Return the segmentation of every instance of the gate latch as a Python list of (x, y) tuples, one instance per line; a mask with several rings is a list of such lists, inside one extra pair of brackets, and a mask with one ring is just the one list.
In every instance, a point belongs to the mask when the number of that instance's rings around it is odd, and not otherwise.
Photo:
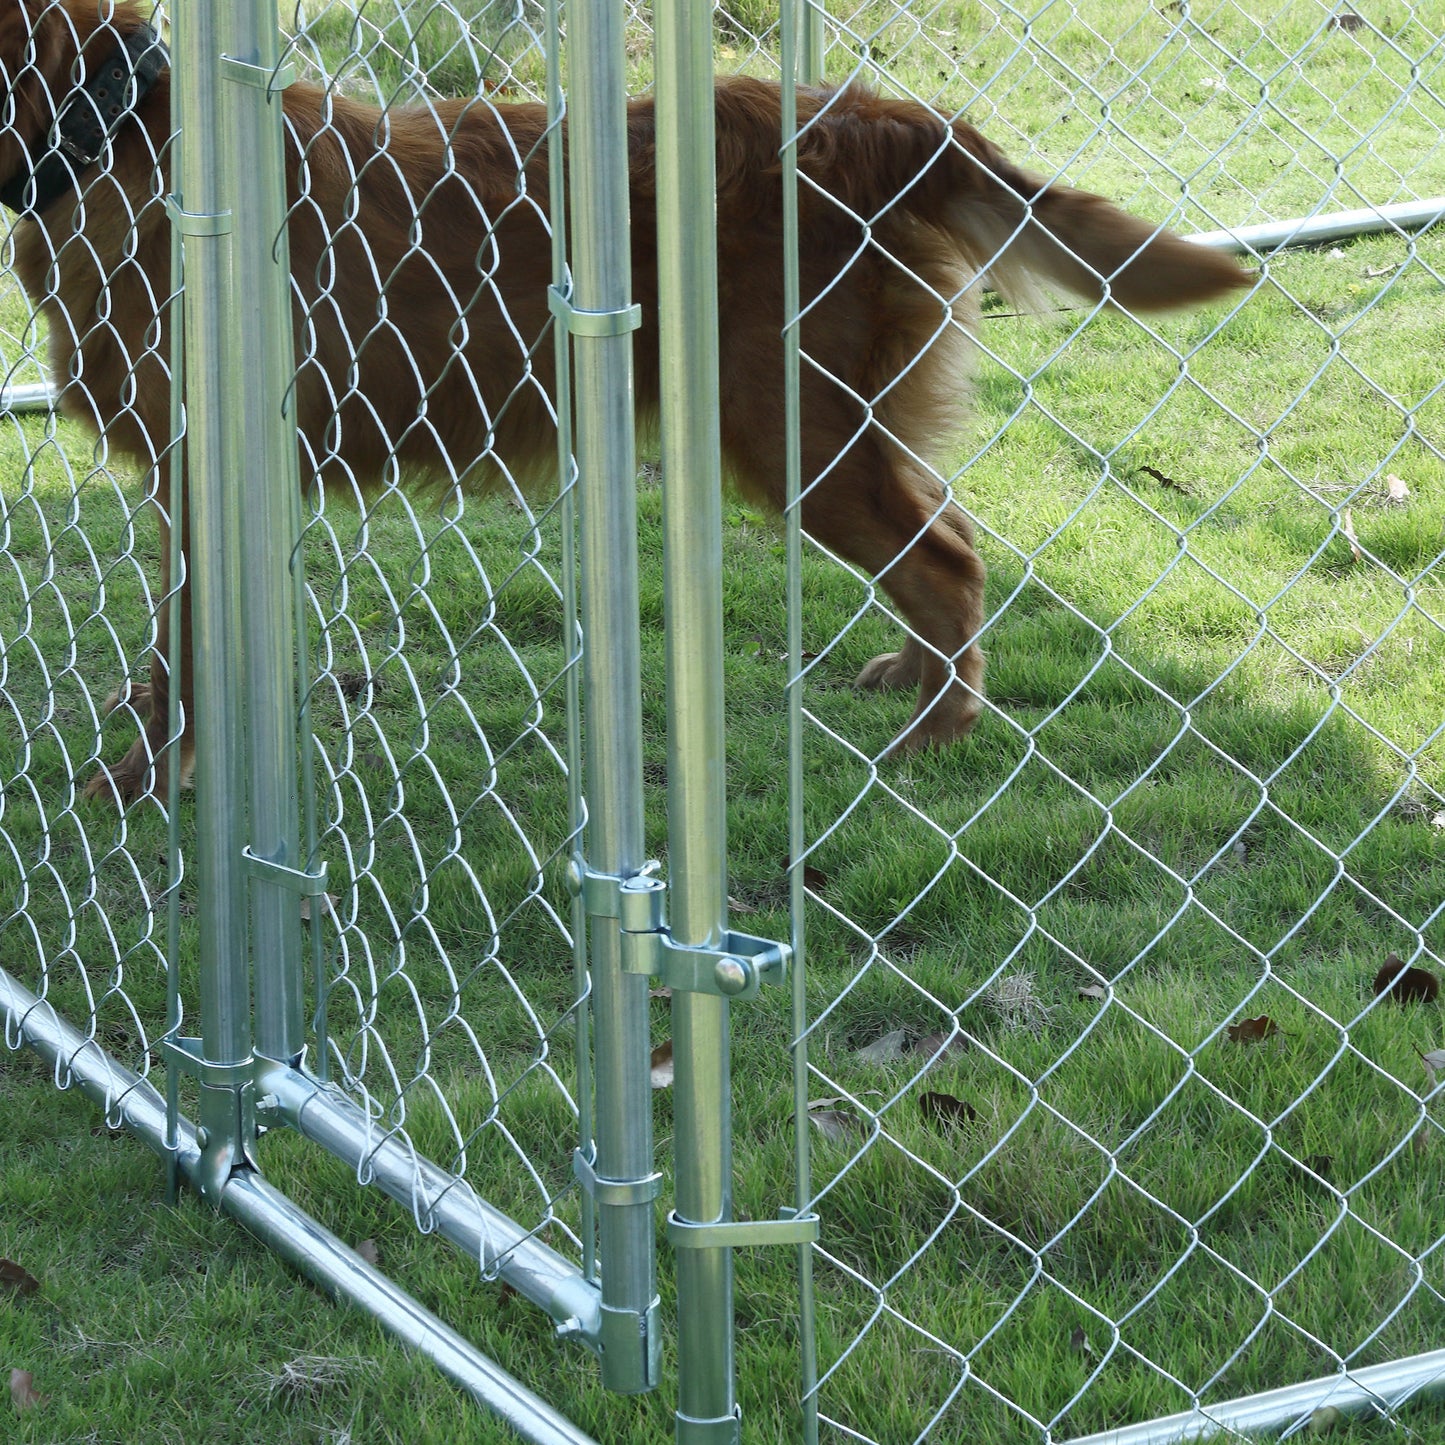
[(717, 945), (689, 946), (675, 942), (665, 924), (666, 883), (655, 874), (659, 864), (650, 861), (636, 874), (625, 878), (591, 871), (580, 858), (573, 858), (568, 870), (568, 883), (574, 894), (582, 894), (589, 916), (615, 918), (621, 931), (621, 965), (624, 971), (656, 978), (675, 990), (743, 1000), (755, 997), (763, 983), (778, 984), (785, 982), (792, 951), (790, 945), (729, 930)]

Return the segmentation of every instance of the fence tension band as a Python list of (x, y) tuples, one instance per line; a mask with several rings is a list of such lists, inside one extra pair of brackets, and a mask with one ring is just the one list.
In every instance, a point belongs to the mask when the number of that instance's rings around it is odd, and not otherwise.
[(622, 934), (621, 968), (626, 972), (657, 978), (675, 990), (704, 994), (742, 1001), (755, 997), (763, 983), (784, 983), (792, 953), (790, 945), (729, 930), (717, 946), (686, 946), (674, 942), (665, 924), (666, 883), (655, 875), (660, 865), (652, 859), (637, 873), (626, 878), (592, 871), (579, 856), (568, 867), (568, 885), (575, 896), (580, 894), (589, 917), (616, 919)]
[(614, 1205), (620, 1206), (650, 1203), (661, 1194), (663, 1176), (659, 1171), (634, 1180), (610, 1179), (597, 1175), (592, 1162), (580, 1148), (573, 1153), (573, 1172), (581, 1187), (597, 1204), (605, 1206)]
[(284, 887), (303, 897), (316, 897), (325, 894), (328, 875), (328, 863), (322, 862), (316, 871), (297, 870), (276, 862), (261, 858), (248, 845), (242, 849), (242, 862), (245, 872), (253, 878)]
[(254, 1075), (254, 1060), (250, 1058), (234, 1063), (220, 1063), (204, 1058), (202, 1039), (194, 1037), (175, 1037), (161, 1040), (163, 1057), (182, 1072), (196, 1079), (204, 1086), (222, 1089), (235, 1090), (251, 1083)]
[(674, 1211), (668, 1214), (667, 1236), (675, 1249), (700, 1249), (783, 1246), (813, 1243), (820, 1238), (820, 1216), (815, 1213), (800, 1214), (785, 1208), (777, 1219), (749, 1221), (726, 1220), (708, 1223), (694, 1223), (680, 1219)]
[(252, 64), (234, 57), (222, 55), (219, 60), (222, 77), (236, 83), (263, 90), (267, 93), (268, 98), (285, 90), (297, 80), (297, 72), (294, 63), (288, 61), (276, 68)]
[(215, 237), (230, 234), (233, 228), (232, 212), (228, 211), (216, 213), (193, 213), (184, 209), (179, 198), (173, 194), (166, 197), (166, 211), (175, 228), (184, 236)]
[(579, 310), (555, 285), (548, 288), (548, 308), (558, 322), (570, 335), (592, 338), (621, 337), (641, 327), (641, 305), (635, 304), (618, 310), (606, 311)]

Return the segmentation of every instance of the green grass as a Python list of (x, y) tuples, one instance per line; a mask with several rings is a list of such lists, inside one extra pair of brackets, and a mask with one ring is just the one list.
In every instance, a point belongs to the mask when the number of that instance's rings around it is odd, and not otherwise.
[[(824, 1253), (816, 1278), (825, 1415), (885, 1445), (917, 1436), (992, 1444), (1074, 1436), (1257, 1390), (1440, 1346), (1445, 1138), (1418, 1054), (1445, 1046), (1438, 1007), (1372, 1002), (1370, 980), (1391, 950), (1438, 970), (1445, 950), (1445, 471), (1438, 361), (1445, 240), (1375, 237), (1276, 258), (1246, 302), (1151, 324), (1069, 311), (1027, 323), (996, 309), (984, 318), (973, 407), (948, 461), (989, 563), (989, 710), (968, 744), (943, 755), (870, 764), (909, 715), (911, 699), (854, 693), (850, 679), (898, 635), (864, 583), (816, 552), (805, 558), (810, 1000), (814, 1097), (844, 1096), (860, 1127), (813, 1141)], [(568, 840), (557, 526), (501, 498), (439, 503), (389, 494), (363, 508), (329, 495), (308, 530), (323, 840), (338, 899), (328, 930), (333, 1054), (423, 1149), (575, 1256), (569, 918), (560, 876)], [(249, 1439), (268, 1396), (283, 1402), (268, 1439), (491, 1441), (498, 1430), (353, 1312), (334, 1310), (245, 1237), (192, 1202), (166, 1210), (160, 1171), (22, 1054), (0, 1062), (0, 1251), (43, 1279), (42, 1293), (0, 1313), (0, 1365), (29, 1369), (52, 1403), (16, 1426), (27, 1441)], [(1045, 6), (1028, 30), (982, 5), (857, 11), (829, 58), (838, 79), (865, 47), (899, 85), (967, 113), (1015, 153), (1191, 227), (1299, 214), (1317, 205), (1445, 193), (1445, 151), (1426, 107), (1408, 105), (1362, 150), (1351, 137), (1390, 105), (1423, 32), (1401, 5), (1348, 33), (1308, 7), (1130, 14), (1082, 0), (1068, 28)], [(0, 877), (5, 965), (131, 1065), (151, 1070), (164, 1019), (165, 819), (151, 802), (120, 816), (77, 801), (73, 788), (127, 742), (128, 717), (100, 725), (98, 703), (146, 650), (155, 529), (139, 478), (97, 464), (92, 441), (66, 424), (10, 419), (0, 429), (3, 494)], [(601, 1439), (652, 1441), (670, 1430), (671, 1388), (643, 1401), (606, 1397), (587, 1355), (303, 1141), (275, 1131), (261, 1142), (266, 1173), (345, 1240), (377, 1239), (387, 1271)], [(731, 897), (748, 932), (787, 936), (783, 567), (773, 524), (729, 501), (724, 548)], [(733, 1011), (737, 1213), (767, 1218), (792, 1197), (789, 1025), (784, 1002), (771, 995)], [(738, 1258), (739, 1382), (747, 1441), (791, 1438), (796, 1398), (796, 1291), (788, 1259), (749, 1250)], [(453, 19), (438, 7), (408, 33), (388, 11), (309, 6), (310, 53), (329, 62), (360, 37), (344, 83), (404, 96), (422, 69), (444, 90), (476, 83)], [(650, 473), (640, 486), (648, 848), (666, 858), (660, 492)], [(919, 1057), (869, 1062), (858, 1051), (898, 1028), (914, 1040), (957, 1026), (970, 1042), (922, 1077)], [(717, 32), (720, 64), (767, 69), (764, 12), (731, 5)], [(1421, 1403), (1336, 1438), (1445, 1440), (1445, 1409)], [(490, 9), (476, 28), (511, 66), (496, 85), (534, 87), (540, 57)], [(334, 1379), (272, 1391), (289, 1359), (342, 1358)], [(923, 1116), (924, 1088), (965, 1098), (975, 1117), (956, 1129)], [(197, 900), (182, 883), (183, 980), (192, 990)], [(1259, 1044), (1230, 1042), (1226, 1026), (1265, 1013), (1280, 1031)], [(671, 1103), (653, 1100), (660, 1161), (670, 1170)], [(26, 330), (12, 296), (5, 330)]]

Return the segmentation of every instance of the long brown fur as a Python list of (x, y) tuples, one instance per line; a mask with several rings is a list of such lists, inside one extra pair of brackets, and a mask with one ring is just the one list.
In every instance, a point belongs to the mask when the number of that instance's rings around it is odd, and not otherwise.
[[(803, 327), (804, 525), (813, 537), (878, 580), (911, 630), (901, 651), (872, 661), (860, 685), (918, 687), (918, 705), (901, 746), (946, 744), (969, 730), (982, 706), (983, 568), (970, 527), (928, 464), (958, 416), (981, 269), (993, 285), (1023, 294), (1040, 282), (1134, 310), (1188, 305), (1225, 294), (1248, 282), (1236, 262), (1190, 245), (1094, 196), (1021, 173), (969, 126), (855, 86), (799, 94)], [(463, 99), (383, 112), (308, 83), (285, 91), (298, 372), (296, 404), (303, 468), (372, 486), (393, 468), (409, 478), (543, 477), (554, 459), (552, 346), (543, 343), (550, 277), (544, 107)], [(110, 160), (79, 177), (78, 191), (15, 225), (16, 269), (46, 318), (63, 410), (105, 432), (110, 445), (157, 472), (157, 500), (168, 511), (170, 233), (162, 202), (168, 187), (169, 78), (163, 78), (113, 137)], [(784, 495), (782, 228), (779, 88), (740, 77), (716, 85), (722, 435), (726, 467), (743, 492), (780, 511)], [(19, 172), (75, 83), (78, 52), (92, 67), (145, 16), (132, 0), (0, 0), (0, 80), (14, 96), (14, 127), (0, 128), (0, 183)], [(635, 347), (638, 415), (648, 421), (658, 407), (653, 106), (649, 98), (629, 105), (633, 285), (645, 319)], [(91, 781), (90, 792), (132, 797), (149, 785), (167, 732), (164, 622), (149, 687), (135, 692), (150, 724), (124, 758)]]

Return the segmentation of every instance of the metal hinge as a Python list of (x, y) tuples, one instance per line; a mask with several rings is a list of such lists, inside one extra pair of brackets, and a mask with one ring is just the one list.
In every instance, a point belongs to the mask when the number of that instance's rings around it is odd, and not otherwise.
[(621, 964), (624, 971), (656, 978), (673, 989), (741, 1000), (754, 998), (763, 983), (783, 984), (792, 953), (790, 945), (729, 930), (716, 945), (692, 946), (675, 943), (665, 924), (666, 883), (655, 875), (661, 864), (650, 860), (635, 874), (625, 877), (592, 871), (579, 856), (568, 865), (568, 884), (573, 894), (582, 896), (589, 917), (616, 919), (622, 935)]

